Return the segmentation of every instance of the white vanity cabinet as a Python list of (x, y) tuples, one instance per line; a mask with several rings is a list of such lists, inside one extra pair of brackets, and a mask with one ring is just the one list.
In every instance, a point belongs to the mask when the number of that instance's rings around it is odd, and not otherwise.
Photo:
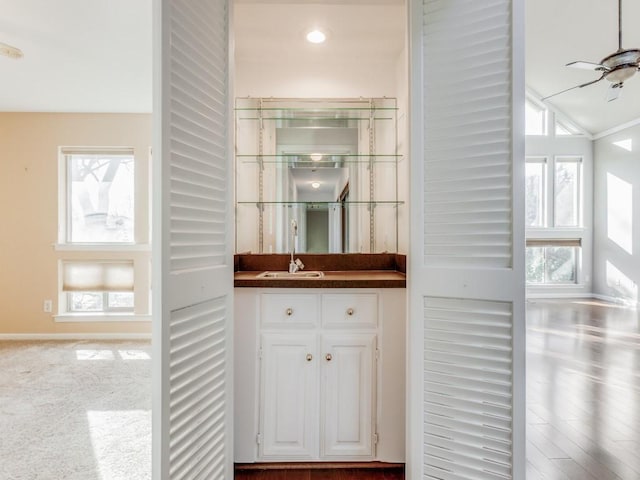
[(404, 371), (405, 289), (312, 289), (236, 288), (235, 373), (235, 462), (302, 461), (404, 461)]

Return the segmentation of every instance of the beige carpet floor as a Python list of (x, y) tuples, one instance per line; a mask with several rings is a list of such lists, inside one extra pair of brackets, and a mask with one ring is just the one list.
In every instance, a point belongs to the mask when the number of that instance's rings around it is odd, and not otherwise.
[(151, 478), (151, 379), (150, 342), (57, 341), (28, 342), (0, 341), (0, 480), (147, 480)]

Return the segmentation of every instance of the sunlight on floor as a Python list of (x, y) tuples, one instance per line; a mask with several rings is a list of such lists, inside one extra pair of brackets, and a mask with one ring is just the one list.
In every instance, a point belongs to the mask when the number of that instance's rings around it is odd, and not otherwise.
[(114, 352), (111, 350), (76, 350), (76, 354), (77, 360), (114, 360)]
[(117, 352), (120, 357), (124, 360), (149, 360), (151, 359), (150, 355), (146, 352), (141, 350), (118, 350)]
[(151, 478), (151, 411), (139, 410), (129, 410), (125, 411), (88, 411), (87, 414), (93, 450), (99, 473), (102, 480), (147, 480)]
[(596, 300), (573, 300), (569, 303), (577, 304), (595, 306), (606, 308), (615, 309), (631, 309), (630, 305), (622, 304), (616, 304), (608, 302)]
[(76, 350), (76, 356), (77, 360), (113, 360), (117, 359), (126, 360), (150, 360), (150, 355), (146, 352), (142, 350)]

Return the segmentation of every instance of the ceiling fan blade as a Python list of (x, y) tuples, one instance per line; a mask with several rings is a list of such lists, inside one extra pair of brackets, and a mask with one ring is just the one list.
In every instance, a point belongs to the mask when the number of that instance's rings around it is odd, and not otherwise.
[(565, 65), (568, 67), (583, 69), (590, 70), (594, 70), (603, 69), (607, 70), (607, 68), (601, 64), (596, 63), (592, 62), (579, 61), (575, 61), (567, 64)]
[(607, 89), (606, 98), (607, 102), (610, 102), (615, 100), (620, 96), (622, 88), (622, 83), (618, 84), (613, 84)]
[(595, 80), (582, 84), (572, 87), (566, 89), (545, 97), (540, 100), (544, 101), (548, 99), (561, 94), (569, 91), (572, 90), (585, 87), (596, 83), (604, 79), (605, 75), (603, 74), (602, 76)]

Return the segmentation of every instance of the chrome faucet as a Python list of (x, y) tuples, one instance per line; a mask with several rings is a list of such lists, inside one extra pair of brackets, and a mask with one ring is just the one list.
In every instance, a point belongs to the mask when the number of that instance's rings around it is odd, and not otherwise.
[(298, 258), (294, 260), (295, 250), (295, 242), (297, 235), (297, 231), (298, 227), (296, 219), (291, 219), (291, 256), (289, 266), (289, 273), (295, 273), (299, 270), (304, 269), (304, 265), (300, 259)]

